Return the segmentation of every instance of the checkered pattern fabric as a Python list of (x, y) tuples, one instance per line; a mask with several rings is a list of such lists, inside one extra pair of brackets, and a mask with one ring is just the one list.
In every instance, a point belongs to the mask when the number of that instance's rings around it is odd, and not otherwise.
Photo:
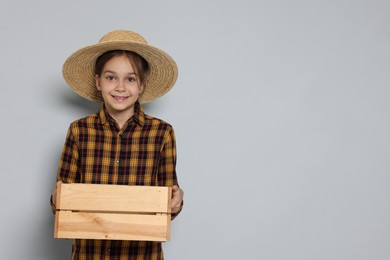
[[(165, 186), (177, 185), (177, 180), (175, 168), (176, 162), (176, 148), (174, 131), (171, 125), (159, 119), (144, 114), (143, 110), (139, 103), (136, 103), (134, 116), (130, 118), (123, 128), (119, 130), (115, 121), (102, 106), (99, 112), (76, 121), (70, 125), (59, 166), (57, 178), (65, 183), (82, 183), (132, 185)], [(122, 260), (131, 259), (146, 260), (163, 259), (162, 244), (158, 242), (139, 241), (81, 240), (77, 239), (73, 241), (72, 254), (72, 259), (86, 260), (93, 259), (118, 259)], [(171, 215), (173, 219), (179, 213)]]

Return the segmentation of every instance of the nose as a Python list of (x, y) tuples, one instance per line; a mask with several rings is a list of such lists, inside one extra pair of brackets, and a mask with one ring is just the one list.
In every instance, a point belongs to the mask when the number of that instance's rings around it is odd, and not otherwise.
[(117, 86), (116, 84), (115, 90), (119, 92), (124, 92), (126, 90), (124, 84), (124, 80), (119, 80)]

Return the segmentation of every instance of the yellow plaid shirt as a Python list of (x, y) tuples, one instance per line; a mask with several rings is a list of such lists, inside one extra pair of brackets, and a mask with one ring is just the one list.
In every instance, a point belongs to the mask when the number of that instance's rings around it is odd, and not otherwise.
[[(175, 137), (173, 129), (169, 124), (161, 120), (144, 114), (142, 107), (136, 102), (134, 116), (130, 118), (123, 128), (119, 130), (115, 121), (102, 106), (99, 112), (71, 123), (68, 131), (59, 166), (57, 179), (67, 183), (83, 183), (106, 184), (135, 185), (162, 186), (170, 186), (177, 185), (177, 180), (175, 168), (176, 162), (176, 152)], [(163, 259), (161, 242), (98, 240), (82, 240), (78, 239), (73, 241), (72, 252), (72, 259), (87, 260), (116, 259), (121, 260), (130, 259), (145, 260)], [(173, 219), (179, 213), (171, 215)]]

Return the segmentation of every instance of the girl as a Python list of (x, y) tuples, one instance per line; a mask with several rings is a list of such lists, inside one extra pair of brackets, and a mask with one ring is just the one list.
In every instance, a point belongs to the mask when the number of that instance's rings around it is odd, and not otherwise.
[[(63, 75), (68, 84), (80, 95), (90, 100), (104, 101), (99, 112), (73, 122), (69, 127), (59, 166), (57, 178), (59, 182), (70, 183), (82, 183), (159, 186), (172, 186), (172, 218), (176, 217), (181, 211), (183, 203), (183, 192), (178, 186), (175, 168), (176, 162), (176, 153), (175, 136), (172, 126), (164, 121), (145, 114), (141, 105), (163, 95), (173, 87), (178, 75), (176, 63), (167, 53), (148, 44), (143, 37), (134, 32), (121, 30), (108, 33), (96, 44), (79, 49), (67, 59), (63, 67)], [(72, 259), (163, 259), (161, 243), (145, 241), (120, 241), (75, 239), (72, 248)], [(52, 200), (52, 207), (55, 212), (56, 189), (53, 189)]]

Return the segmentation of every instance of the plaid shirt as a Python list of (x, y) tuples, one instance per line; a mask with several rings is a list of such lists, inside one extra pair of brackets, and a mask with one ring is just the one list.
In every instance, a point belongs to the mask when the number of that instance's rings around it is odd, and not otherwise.
[[(176, 163), (176, 151), (174, 131), (170, 125), (163, 121), (144, 114), (140, 104), (136, 103), (134, 116), (129, 119), (122, 129), (118, 129), (116, 122), (106, 111), (103, 106), (98, 113), (89, 116), (76, 121), (70, 125), (59, 166), (58, 179), (66, 183), (84, 183), (157, 186), (171, 186), (177, 184), (175, 167)], [(93, 240), (78, 239), (73, 241), (72, 252), (72, 259), (88, 260), (103, 259), (117, 259), (123, 260), (130, 259), (145, 260), (163, 259), (161, 242), (135, 241)], [(171, 215), (173, 219), (179, 213)]]

